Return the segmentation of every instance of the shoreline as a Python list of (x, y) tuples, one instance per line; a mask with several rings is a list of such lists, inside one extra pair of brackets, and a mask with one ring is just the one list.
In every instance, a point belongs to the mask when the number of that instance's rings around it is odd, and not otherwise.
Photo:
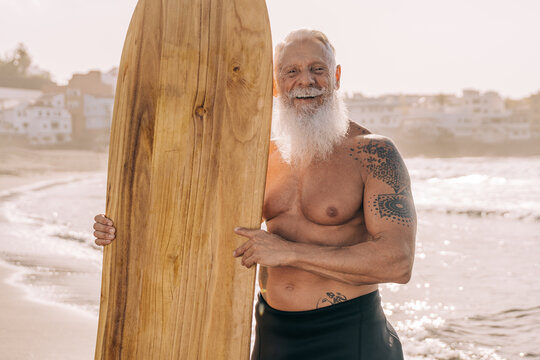
[[(97, 316), (71, 305), (49, 301), (33, 297), (31, 289), (21, 281), (20, 277), (25, 274), (25, 268), (8, 262), (6, 258), (0, 258), (0, 324), (0, 355), (13, 360), (40, 359), (47, 360), (66, 359), (70, 360), (93, 359), (97, 334)], [(35, 151), (25, 149), (3, 148), (3, 152), (0, 156), (0, 201), (18, 193), (60, 182), (79, 178), (99, 172), (106, 171), (107, 154), (88, 151), (55, 150)]]
[(0, 322), (2, 326), (0, 330), (0, 352), (12, 360), (35, 359), (71, 359), (76, 360), (93, 358), (97, 329), (97, 319), (77, 309), (60, 304), (47, 303), (37, 300), (29, 299), (23, 285), (18, 284), (12, 280), (20, 271), (13, 266), (0, 261), (0, 314)]

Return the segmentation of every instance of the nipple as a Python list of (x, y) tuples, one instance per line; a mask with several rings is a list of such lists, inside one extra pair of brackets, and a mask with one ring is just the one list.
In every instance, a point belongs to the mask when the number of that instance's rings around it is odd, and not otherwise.
[(329, 217), (336, 217), (338, 214), (338, 210), (334, 207), (332, 206), (327, 208), (326, 213)]

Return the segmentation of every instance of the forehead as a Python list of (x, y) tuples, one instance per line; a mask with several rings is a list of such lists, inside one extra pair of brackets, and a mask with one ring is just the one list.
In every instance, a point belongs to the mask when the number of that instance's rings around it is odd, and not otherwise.
[(330, 50), (326, 48), (322, 42), (316, 39), (304, 39), (300, 40), (295, 40), (285, 45), (278, 54), (278, 68), (282, 68), (286, 66), (294, 65), (298, 65), (315, 62), (321, 62), (330, 65), (331, 61), (331, 55)]

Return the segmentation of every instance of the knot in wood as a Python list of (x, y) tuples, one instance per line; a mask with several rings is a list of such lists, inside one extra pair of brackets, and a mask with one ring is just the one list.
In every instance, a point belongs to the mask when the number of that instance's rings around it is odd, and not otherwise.
[(200, 106), (196, 108), (195, 111), (196, 116), (202, 118), (206, 113), (207, 112), (205, 108), (201, 106)]

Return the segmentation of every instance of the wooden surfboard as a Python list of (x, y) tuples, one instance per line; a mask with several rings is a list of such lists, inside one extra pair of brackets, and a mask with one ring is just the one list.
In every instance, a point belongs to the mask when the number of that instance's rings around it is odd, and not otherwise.
[(106, 213), (114, 222), (117, 229), (116, 240), (104, 249), (102, 288), (95, 359), (248, 359), (255, 278), (255, 270), (244, 269), (231, 252), (245, 240), (232, 233), (235, 226), (260, 227), (270, 132), (272, 97), (272, 46), (265, 0), (139, 0), (128, 31), (121, 60), (112, 124), (108, 171)]

